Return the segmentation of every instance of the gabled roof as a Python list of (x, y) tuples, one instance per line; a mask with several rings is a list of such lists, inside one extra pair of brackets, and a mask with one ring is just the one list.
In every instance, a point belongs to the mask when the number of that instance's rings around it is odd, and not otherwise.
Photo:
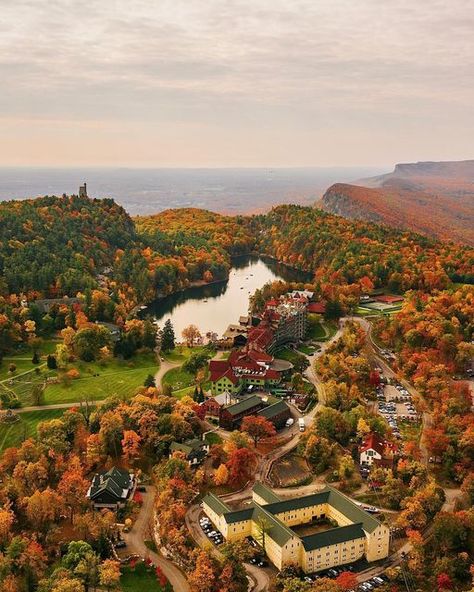
[(208, 399), (208, 401), (214, 401), (218, 404), (222, 406), (227, 404), (229, 403), (231, 399), (231, 395), (228, 391), (224, 391), (224, 392), (217, 395)]
[(329, 486), (326, 486), (330, 493), (328, 503), (334, 507), (355, 524), (361, 523), (364, 530), (369, 533), (373, 532), (381, 524), (378, 520), (353, 502), (352, 500), (337, 490)]
[(212, 493), (208, 493), (203, 497), (202, 503), (208, 505), (214, 512), (220, 516), (226, 513), (231, 512), (230, 508), (219, 498)]
[(88, 494), (89, 499), (95, 499), (103, 493), (107, 493), (118, 500), (125, 499), (128, 495), (132, 484), (130, 474), (126, 471), (114, 467), (105, 473), (94, 475)]
[(210, 380), (215, 381), (224, 376), (230, 367), (228, 360), (212, 360), (209, 362)]
[(253, 487), (252, 490), (254, 493), (266, 501), (266, 503), (273, 503), (281, 501), (281, 498), (277, 495), (270, 489), (264, 485), (260, 482), (256, 482)]
[(289, 410), (288, 406), (283, 400), (279, 400), (279, 401), (266, 407), (257, 413), (258, 415), (267, 418), (265, 419), (270, 419), (284, 412)]
[(241, 413), (249, 410), (262, 404), (262, 402), (260, 398), (254, 395), (227, 407), (226, 406), (226, 411), (233, 415), (237, 415)]
[(326, 304), (323, 302), (310, 302), (307, 306), (307, 311), (311, 313), (322, 314), (326, 313)]
[(365, 538), (365, 534), (361, 523), (357, 524), (352, 524), (331, 529), (310, 535), (301, 537), (302, 542), (305, 550), (310, 551), (320, 548), (340, 543), (358, 539)]
[(327, 503), (329, 499), (329, 491), (325, 489), (315, 493), (301, 497), (297, 497), (268, 504), (265, 508), (273, 514), (277, 514), (312, 506)]
[(366, 436), (360, 447), (360, 452), (364, 452), (371, 449), (374, 450), (383, 457), (386, 451), (394, 453), (396, 450), (396, 446), (392, 443), (379, 436), (378, 434), (372, 432)]
[(206, 442), (196, 439), (191, 439), (193, 440), (188, 440), (182, 443), (174, 442), (171, 443), (170, 448), (171, 451), (181, 451), (185, 453), (185, 454), (189, 454), (194, 451), (198, 451), (206, 446)]
[(378, 520), (366, 512), (349, 498), (336, 489), (326, 485), (324, 489), (306, 496), (284, 500), (266, 505), (265, 507), (267, 511), (273, 514), (278, 514), (319, 504), (328, 503), (355, 524), (360, 523), (366, 532), (372, 532), (381, 524)]

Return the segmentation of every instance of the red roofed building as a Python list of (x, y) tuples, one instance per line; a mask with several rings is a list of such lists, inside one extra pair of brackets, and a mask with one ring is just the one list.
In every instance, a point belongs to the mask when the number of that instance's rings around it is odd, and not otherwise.
[(211, 386), (211, 391), (214, 396), (218, 395), (227, 391), (232, 394), (237, 393), (245, 387), (252, 385), (258, 387), (264, 388), (278, 384), (281, 379), (280, 373), (272, 368), (273, 357), (266, 353), (255, 349), (248, 348), (232, 351), (228, 360), (211, 360), (209, 363)]
[(364, 439), (359, 449), (360, 457), (360, 464), (364, 466), (370, 466), (375, 465), (393, 468), (395, 456), (398, 454), (398, 450), (395, 444), (374, 433), (369, 433)]
[(375, 301), (387, 304), (393, 304), (399, 302), (403, 302), (404, 299), (403, 296), (387, 295), (381, 295), (379, 296), (375, 296), (374, 299)]
[(326, 304), (323, 302), (310, 302), (307, 306), (307, 310), (309, 313), (320, 314), (324, 314), (326, 311)]

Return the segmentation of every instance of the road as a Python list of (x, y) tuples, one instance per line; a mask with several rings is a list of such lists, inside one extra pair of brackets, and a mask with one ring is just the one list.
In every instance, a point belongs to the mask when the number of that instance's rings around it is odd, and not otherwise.
[(155, 383), (158, 388), (160, 388), (162, 381), (164, 375), (170, 370), (174, 368), (178, 367), (183, 363), (177, 362), (172, 362), (162, 358), (160, 364), (160, 369), (156, 372), (155, 377)]
[(153, 486), (148, 486), (146, 493), (142, 493), (143, 503), (138, 517), (132, 529), (129, 533), (123, 533), (123, 537), (127, 544), (126, 556), (132, 553), (140, 554), (143, 557), (149, 557), (153, 563), (161, 568), (163, 572), (170, 582), (175, 592), (189, 592), (190, 588), (186, 578), (182, 571), (173, 563), (165, 558), (160, 553), (156, 553), (150, 550), (144, 543), (145, 540), (153, 540), (154, 500), (155, 494)]

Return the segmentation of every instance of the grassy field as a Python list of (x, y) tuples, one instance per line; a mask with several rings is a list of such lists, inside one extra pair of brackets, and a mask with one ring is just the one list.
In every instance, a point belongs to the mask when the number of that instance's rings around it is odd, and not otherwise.
[(321, 321), (321, 315), (309, 314), (308, 317), (308, 325), (306, 338), (309, 340), (320, 340), (326, 338), (326, 332), (324, 327)]
[(44, 404), (81, 401), (86, 397), (90, 400), (101, 400), (111, 396), (127, 397), (133, 394), (138, 387), (142, 386), (148, 374), (154, 375), (157, 370), (157, 363), (154, 353), (139, 354), (130, 360), (123, 361), (115, 359), (108, 361), (104, 364), (95, 362), (90, 363), (80, 362), (71, 365), (80, 372), (80, 377), (71, 381), (67, 384), (52, 384), (47, 386), (44, 397)]
[(163, 377), (162, 382), (164, 384), (170, 385), (173, 390), (180, 390), (186, 387), (194, 385), (195, 378), (194, 375), (182, 369), (181, 365), (180, 367), (170, 369), (165, 373)]
[(21, 419), (13, 424), (0, 424), (0, 451), (12, 446), (18, 446), (23, 441), (28, 438), (36, 435), (36, 426), (42, 421), (58, 418), (65, 412), (65, 409), (49, 409), (47, 410), (21, 413), (17, 416)]
[(18, 397), (22, 406), (30, 406), (35, 404), (31, 397), (34, 384), (44, 383), (49, 379), (59, 378), (59, 383), (47, 384), (44, 391), (43, 404), (50, 404), (74, 402), (87, 398), (91, 400), (101, 400), (113, 395), (124, 397), (131, 395), (138, 387), (142, 386), (145, 379), (149, 374), (155, 375), (158, 367), (154, 353), (139, 354), (130, 360), (122, 361), (115, 358), (105, 362), (94, 362), (88, 363), (80, 361), (72, 363), (68, 366), (68, 370), (75, 368), (79, 373), (79, 378), (67, 381), (62, 381), (60, 372), (48, 370), (44, 361), (36, 366), (29, 361), (16, 356), (12, 358), (17, 367), (16, 374), (9, 376), (7, 366), (11, 363), (10, 358), (2, 364), (0, 376), (0, 390), (7, 394)]
[(302, 353), (307, 355), (311, 355), (315, 353), (318, 349), (321, 349), (319, 347), (317, 348), (313, 346), (309, 346), (304, 344), (302, 344), (298, 346), (298, 351)]
[(121, 568), (122, 575), (120, 581), (121, 589), (125, 592), (142, 592), (145, 590), (148, 592), (172, 592), (172, 588), (170, 584), (166, 584), (163, 588), (159, 583), (154, 568), (149, 568), (142, 562), (138, 562), (134, 569), (127, 566)]

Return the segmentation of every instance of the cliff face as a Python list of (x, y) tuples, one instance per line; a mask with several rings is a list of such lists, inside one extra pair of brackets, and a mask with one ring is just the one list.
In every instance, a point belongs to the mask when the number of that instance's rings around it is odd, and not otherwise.
[(336, 214), (349, 219), (357, 219), (378, 222), (383, 222), (382, 217), (374, 208), (370, 207), (372, 203), (376, 203), (378, 199), (383, 199), (383, 194), (379, 190), (340, 183), (331, 186), (324, 194), (321, 201), (322, 209), (330, 213)]
[(323, 210), (348, 218), (384, 223), (396, 227), (409, 229), (446, 240), (450, 240), (474, 245), (474, 161), (457, 162), (438, 163), (428, 162), (397, 165), (392, 173), (359, 181), (357, 185), (343, 184), (335, 184), (326, 191), (320, 204)]

